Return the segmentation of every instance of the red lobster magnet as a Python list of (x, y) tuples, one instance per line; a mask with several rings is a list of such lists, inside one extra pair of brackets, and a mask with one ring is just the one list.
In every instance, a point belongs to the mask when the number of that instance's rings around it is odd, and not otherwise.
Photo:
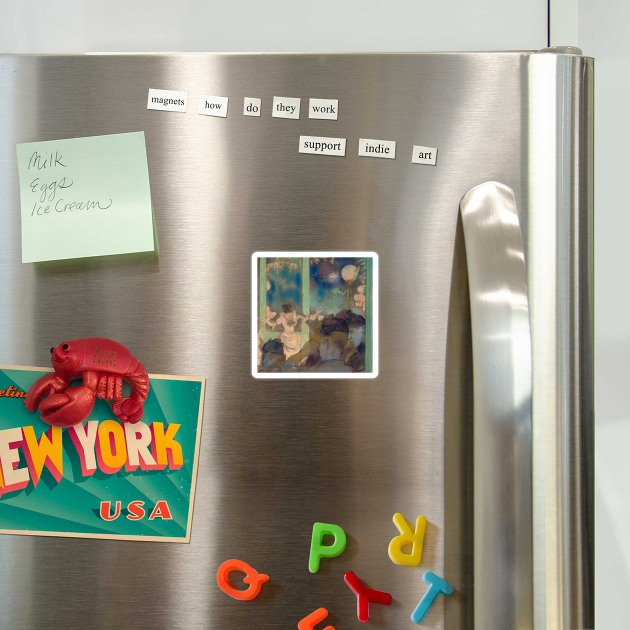
[[(51, 361), (54, 372), (38, 379), (29, 389), (26, 399), (26, 409), (31, 412), (38, 408), (43, 421), (53, 426), (68, 427), (78, 424), (85, 420), (93, 408), (96, 397), (114, 401), (111, 409), (121, 422), (137, 423), (143, 415), (143, 405), (149, 392), (149, 378), (142, 364), (121, 344), (105, 338), (88, 338), (66, 341), (51, 349)], [(122, 390), (123, 378), (131, 385), (131, 395), (123, 399)], [(84, 384), (70, 388), (70, 381), (81, 377)]]

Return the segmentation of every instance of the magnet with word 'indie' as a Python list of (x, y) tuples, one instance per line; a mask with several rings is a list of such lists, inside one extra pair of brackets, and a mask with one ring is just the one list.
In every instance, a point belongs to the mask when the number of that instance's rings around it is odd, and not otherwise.
[[(246, 563), (240, 560), (235, 559), (231, 559), (224, 562), (219, 568), (217, 574), (217, 582), (222, 591), (231, 597), (243, 601), (250, 601), (257, 597), (261, 590), (263, 583), (269, 581), (269, 576), (263, 574), (259, 574), (256, 570)], [(228, 574), (232, 571), (240, 571), (246, 574), (243, 583), (250, 585), (248, 589), (244, 590), (240, 590), (233, 587), (229, 582)]]
[(430, 586), (411, 616), (411, 620), (415, 623), (420, 623), (438, 594), (442, 593), (446, 596), (452, 595), (454, 591), (454, 587), (449, 583), (431, 572), (426, 572), (423, 576), (423, 581)]
[[(303, 619), (298, 623), (298, 630), (314, 630), (314, 626), (323, 620), (328, 616), (328, 611), (324, 608), (320, 608)], [(334, 626), (328, 626), (322, 630), (335, 630)]]
[[(342, 554), (346, 546), (346, 536), (344, 530), (340, 527), (334, 524), (314, 523), (313, 528), (309, 562), (309, 571), (314, 574), (319, 570), (319, 566), (321, 558), (325, 557), (329, 558), (336, 557)], [(330, 535), (334, 537), (334, 541), (332, 545), (322, 545), (324, 535)]]
[[(131, 354), (127, 348), (112, 340), (101, 338), (88, 338), (66, 341), (51, 349), (51, 361), (54, 372), (41, 377), (29, 389), (26, 399), (26, 409), (31, 412), (39, 410), (42, 420), (53, 426), (68, 427), (84, 422), (92, 410), (96, 397), (113, 401), (112, 411), (121, 422), (137, 423), (143, 415), (143, 405), (149, 392), (149, 378), (141, 362)], [(122, 391), (123, 379), (131, 385), (130, 397), (123, 397)], [(70, 387), (70, 381), (82, 377), (82, 385)]]
[(392, 596), (388, 593), (367, 588), (353, 572), (347, 572), (344, 576), (344, 580), (357, 597), (357, 613), (359, 621), (366, 622), (369, 620), (369, 602), (385, 605), (389, 605), (392, 600)]
[[(388, 550), (389, 557), (395, 564), (416, 567), (421, 563), (424, 537), (426, 528), (427, 520), (425, 516), (419, 516), (416, 523), (415, 534), (411, 529), (402, 514), (396, 513), (393, 518), (393, 522), (401, 533), (391, 541)], [(406, 545), (412, 545), (412, 550), (410, 554), (404, 553), (402, 549)]]

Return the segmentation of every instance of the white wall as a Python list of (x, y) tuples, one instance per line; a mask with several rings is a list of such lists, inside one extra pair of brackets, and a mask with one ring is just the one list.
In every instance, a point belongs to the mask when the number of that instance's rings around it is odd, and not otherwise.
[(628, 628), (630, 581), (630, 284), (627, 276), (630, 226), (630, 211), (628, 197), (623, 188), (628, 179), (630, 162), (625, 151), (630, 144), (630, 48), (627, 42), (630, 31), (630, 3), (626, 0), (579, 0), (578, 41), (584, 53), (595, 57), (595, 378), (596, 446), (596, 628)]
[(547, 0), (316, 0), (49, 0), (0, 0), (0, 52), (54, 52), (189, 51), (279, 51), (312, 52), (538, 49), (547, 45)]

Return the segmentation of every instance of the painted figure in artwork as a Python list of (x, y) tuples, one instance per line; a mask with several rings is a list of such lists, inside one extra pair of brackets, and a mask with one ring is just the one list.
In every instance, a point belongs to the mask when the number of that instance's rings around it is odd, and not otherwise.
[(295, 307), (291, 303), (282, 305), (282, 312), (272, 314), (268, 306), (268, 317), (263, 321), (273, 328), (279, 324), (282, 328), (282, 332), (280, 335), (280, 339), (284, 345), (284, 351), (287, 358), (289, 357), (300, 349), (301, 335), (295, 331), (296, 327), (299, 322), (304, 322), (313, 321), (317, 319), (322, 309), (320, 308), (314, 313), (308, 316), (296, 313)]
[(356, 293), (353, 297), (354, 305), (355, 309), (365, 314), (365, 302), (366, 304), (365, 287), (363, 286), (359, 286)]
[(284, 363), (285, 361), (285, 355), (284, 346), (280, 340), (276, 339), (272, 339), (263, 344), (261, 354), (261, 371), (268, 372), (278, 372)]

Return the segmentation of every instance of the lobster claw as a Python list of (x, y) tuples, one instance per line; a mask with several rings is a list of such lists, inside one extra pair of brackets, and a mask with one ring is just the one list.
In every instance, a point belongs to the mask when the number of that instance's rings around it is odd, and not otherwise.
[(25, 400), (26, 409), (30, 412), (35, 411), (42, 398), (64, 389), (69, 385), (55, 373), (50, 373), (39, 378), (29, 389)]
[(143, 417), (143, 406), (141, 402), (131, 397), (114, 401), (112, 408), (113, 413), (115, 414), (121, 423), (126, 423), (135, 424)]
[(95, 392), (82, 385), (69, 388), (64, 393), (57, 393), (50, 395), (41, 402), (38, 409), (41, 414), (41, 419), (52, 426), (67, 427), (76, 425), (82, 422), (88, 417), (94, 405), (95, 399)]

